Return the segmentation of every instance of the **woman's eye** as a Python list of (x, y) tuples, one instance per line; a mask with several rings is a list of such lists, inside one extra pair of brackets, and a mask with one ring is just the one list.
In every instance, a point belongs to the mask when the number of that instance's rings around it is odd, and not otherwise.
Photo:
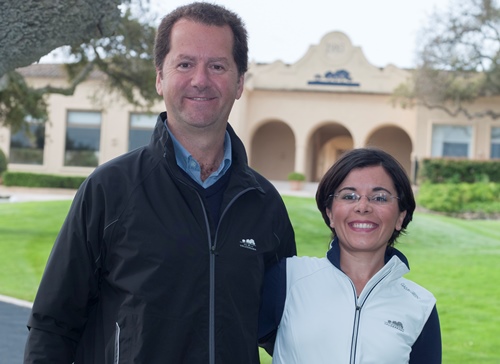
[(343, 197), (344, 200), (356, 200), (357, 198), (358, 197), (354, 194), (350, 193), (351, 194), (345, 194)]
[(376, 202), (387, 202), (388, 199), (386, 195), (384, 194), (380, 194), (372, 196), (371, 200), (375, 201)]

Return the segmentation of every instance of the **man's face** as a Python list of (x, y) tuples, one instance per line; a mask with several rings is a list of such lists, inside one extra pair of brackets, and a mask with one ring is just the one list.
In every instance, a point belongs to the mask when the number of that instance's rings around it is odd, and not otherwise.
[(205, 131), (225, 129), (227, 120), (233, 104), (235, 100), (240, 98), (243, 90), (243, 75), (239, 77), (236, 63), (232, 54), (233, 44), (233, 35), (230, 26), (209, 26), (186, 19), (181, 19), (174, 25), (171, 35), (171, 48), (164, 61), (162, 69), (157, 71), (156, 87), (158, 94), (163, 96), (168, 116), (169, 127), (178, 132), (191, 132), (201, 129)]

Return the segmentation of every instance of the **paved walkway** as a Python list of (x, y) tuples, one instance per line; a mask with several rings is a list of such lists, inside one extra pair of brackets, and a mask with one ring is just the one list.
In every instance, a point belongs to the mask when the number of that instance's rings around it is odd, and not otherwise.
[(5, 364), (19, 364), (23, 362), (24, 343), (25, 344), (28, 332), (26, 325), (31, 307), (31, 303), (14, 299), (0, 295), (0, 363)]
[[(31, 303), (0, 295), (0, 364), (21, 364), (23, 360), (24, 347), (28, 332), (26, 326), (31, 307)], [(0, 185), (0, 203), (14, 203), (18, 202), (72, 199), (76, 191), (64, 189), (35, 188), (15, 187), (7, 187)], [(298, 191), (294, 191), (290, 190), (288, 181), (272, 181), (281, 194), (306, 197), (314, 197), (318, 183), (305, 183), (302, 190)]]
[(0, 202), (17, 202), (40, 201), (57, 200), (72, 199), (77, 191), (68, 189), (44, 188), (13, 187), (7, 187), (0, 184)]

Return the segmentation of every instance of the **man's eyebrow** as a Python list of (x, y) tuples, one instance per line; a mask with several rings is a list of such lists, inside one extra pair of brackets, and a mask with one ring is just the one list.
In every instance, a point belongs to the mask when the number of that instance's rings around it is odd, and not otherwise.
[[(197, 60), (197, 57), (191, 55), (183, 54), (178, 54), (174, 59), (178, 61), (186, 60), (195, 61)], [(208, 61), (211, 62), (229, 62), (229, 59), (226, 57), (208, 57)]]

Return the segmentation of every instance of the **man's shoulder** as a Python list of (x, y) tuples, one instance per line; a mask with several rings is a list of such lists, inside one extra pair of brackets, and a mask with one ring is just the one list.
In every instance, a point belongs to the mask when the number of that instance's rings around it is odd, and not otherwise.
[(256, 181), (264, 191), (272, 191), (277, 193), (277, 190), (273, 183), (270, 181), (265, 177), (250, 167), (247, 168), (254, 177)]
[(144, 168), (150, 168), (155, 164), (155, 160), (151, 156), (151, 154), (146, 146), (144, 146), (118, 156), (108, 161), (97, 167), (91, 175), (94, 178), (106, 177), (110, 175), (115, 175), (117, 174), (122, 176), (129, 175), (135, 175), (142, 173)]
[(84, 185), (92, 190), (99, 186), (108, 192), (113, 194), (118, 193), (122, 193), (126, 190), (132, 189), (139, 184), (144, 182), (152, 173), (156, 168), (158, 164), (146, 147), (142, 147), (114, 158), (99, 166), (90, 174), (84, 183)]

